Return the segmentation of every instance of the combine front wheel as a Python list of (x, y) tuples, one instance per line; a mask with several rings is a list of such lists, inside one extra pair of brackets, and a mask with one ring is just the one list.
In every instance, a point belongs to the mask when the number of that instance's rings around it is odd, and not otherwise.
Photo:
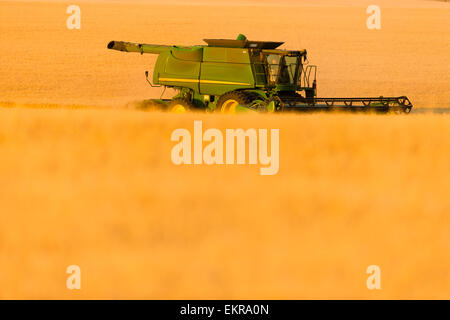
[(177, 98), (173, 100), (172, 100), (169, 105), (168, 108), (169, 111), (175, 113), (184, 113), (190, 110), (193, 106), (193, 104), (189, 101), (185, 99), (181, 98)]

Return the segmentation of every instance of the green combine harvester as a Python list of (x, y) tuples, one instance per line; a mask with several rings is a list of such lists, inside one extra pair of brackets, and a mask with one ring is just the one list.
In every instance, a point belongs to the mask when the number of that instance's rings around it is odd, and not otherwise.
[(317, 66), (307, 64), (307, 50), (293, 51), (277, 49), (284, 42), (250, 41), (242, 34), (236, 40), (220, 39), (204, 39), (207, 45), (187, 46), (176, 46), (145, 44), (115, 41), (111, 41), (107, 48), (120, 51), (155, 54), (159, 54), (153, 73), (153, 84), (148, 78), (148, 72), (145, 73), (150, 86), (161, 86), (173, 88), (178, 92), (172, 99), (151, 99), (150, 104), (175, 112), (180, 113), (195, 109), (233, 113), (250, 110), (263, 112), (340, 110), (409, 113), (413, 107), (407, 96), (393, 97), (351, 98), (317, 98)]

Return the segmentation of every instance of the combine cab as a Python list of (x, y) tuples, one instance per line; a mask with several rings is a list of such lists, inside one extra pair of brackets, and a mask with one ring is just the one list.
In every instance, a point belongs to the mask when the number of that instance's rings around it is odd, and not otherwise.
[(276, 49), (284, 42), (272, 42), (250, 41), (240, 34), (236, 40), (218, 39), (205, 39), (206, 45), (192, 46), (188, 47), (130, 43), (126, 42), (112, 41), (108, 44), (108, 49), (130, 52), (159, 54), (153, 73), (153, 84), (148, 77), (148, 72), (146, 72), (147, 80), (151, 86), (162, 86), (177, 89), (177, 94), (171, 99), (152, 99), (150, 103), (175, 112), (184, 112), (190, 109), (201, 109), (231, 113), (250, 110), (268, 112), (291, 111), (317, 111), (340, 110), (409, 113), (413, 106), (407, 97), (340, 98), (317, 98), (316, 66), (306, 64), (307, 58), (307, 50), (293, 51)]

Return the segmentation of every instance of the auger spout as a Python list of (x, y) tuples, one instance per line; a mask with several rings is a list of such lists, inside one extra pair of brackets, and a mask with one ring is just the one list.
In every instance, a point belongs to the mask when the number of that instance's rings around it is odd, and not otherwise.
[(129, 42), (117, 41), (112, 41), (108, 43), (107, 48), (109, 49), (127, 52), (135, 52), (143, 54), (145, 53), (152, 54), (160, 54), (167, 51), (171, 50), (172, 46), (163, 45), (145, 44), (133, 43)]

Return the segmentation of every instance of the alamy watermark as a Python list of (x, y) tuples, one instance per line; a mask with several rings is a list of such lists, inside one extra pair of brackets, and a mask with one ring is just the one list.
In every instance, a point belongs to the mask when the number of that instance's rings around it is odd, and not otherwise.
[(380, 290), (381, 288), (381, 270), (379, 266), (377, 265), (371, 265), (367, 267), (366, 272), (369, 276), (366, 281), (366, 285), (369, 290), (375, 290), (373, 289)]
[(66, 272), (66, 273), (70, 275), (67, 277), (66, 284), (67, 289), (72, 290), (77, 289), (81, 289), (81, 270), (79, 266), (77, 265), (71, 265), (67, 267)]
[(66, 25), (69, 30), (77, 29), (81, 29), (81, 10), (79, 6), (77, 5), (71, 5), (67, 7), (66, 12), (66, 13), (70, 15), (67, 19), (66, 21)]
[(379, 6), (375, 5), (371, 5), (366, 9), (366, 13), (370, 15), (367, 19), (366, 24), (367, 28), (370, 30), (380, 30), (381, 28), (381, 10)]
[[(171, 141), (178, 142), (172, 149), (171, 154), (171, 159), (174, 164), (179, 165), (183, 164), (190, 165), (192, 164), (197, 165), (205, 164), (210, 165), (231, 165), (236, 164), (241, 165), (246, 164), (246, 151), (248, 148), (248, 164), (254, 165), (261, 164), (260, 175), (274, 175), (278, 173), (279, 167), (279, 129), (270, 129), (270, 156), (269, 154), (268, 129), (248, 129), (244, 131), (243, 129), (226, 129), (224, 139), (224, 134), (219, 129), (211, 128), (203, 131), (201, 119), (194, 121), (193, 136), (188, 129), (180, 128), (173, 131), (171, 135)], [(202, 146), (204, 142), (208, 142), (206, 146)]]

